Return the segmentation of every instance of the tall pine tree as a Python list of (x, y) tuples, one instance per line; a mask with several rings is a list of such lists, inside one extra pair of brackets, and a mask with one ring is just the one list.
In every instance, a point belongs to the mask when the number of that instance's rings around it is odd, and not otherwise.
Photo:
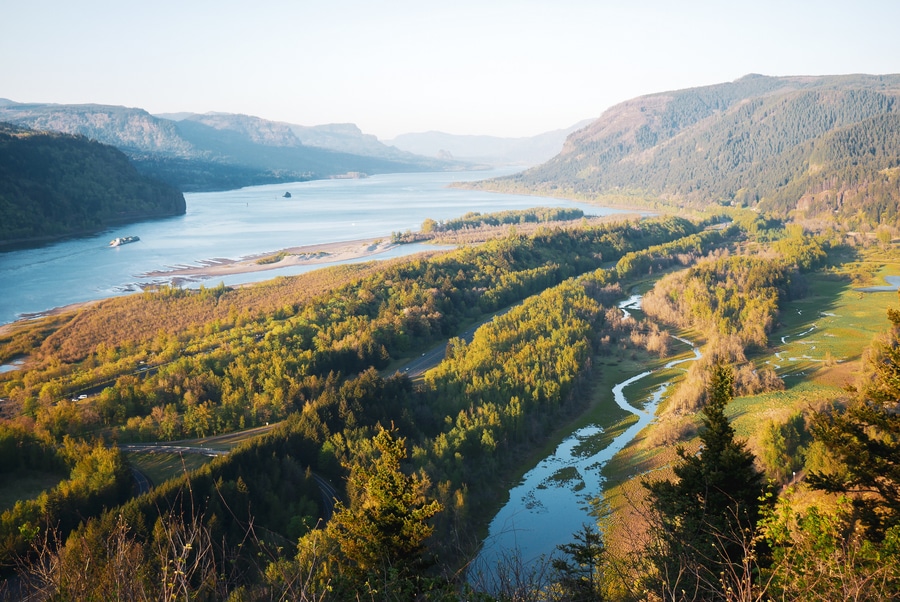
[(677, 479), (644, 484), (649, 491), (653, 540), (647, 553), (656, 570), (647, 586), (664, 596), (690, 600), (711, 600), (724, 599), (727, 582), (732, 578), (746, 579), (748, 557), (755, 553), (752, 542), (763, 496), (766, 490), (762, 473), (755, 468), (753, 455), (742, 441), (735, 440), (735, 433), (723, 411), (732, 397), (733, 373), (729, 366), (715, 365), (712, 370), (703, 417), (704, 428), (700, 435), (702, 446), (698, 454), (690, 454), (681, 446), (678, 450), (680, 461), (673, 469)]

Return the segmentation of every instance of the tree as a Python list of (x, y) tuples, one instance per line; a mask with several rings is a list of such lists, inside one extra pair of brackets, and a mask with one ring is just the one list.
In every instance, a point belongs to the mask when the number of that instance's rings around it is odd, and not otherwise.
[(729, 586), (723, 580), (744, 579), (746, 557), (754, 553), (753, 536), (760, 513), (761, 500), (766, 490), (762, 474), (754, 467), (754, 455), (738, 440), (723, 410), (732, 397), (733, 373), (730, 367), (718, 364), (713, 367), (703, 414), (704, 430), (700, 433), (701, 449), (697, 454), (689, 454), (682, 446), (677, 450), (681, 461), (673, 469), (677, 479), (643, 484), (649, 491), (652, 542), (648, 551), (650, 560), (656, 570), (648, 585), (652, 590), (685, 599), (717, 600), (724, 599), (722, 591)]
[(812, 428), (814, 436), (843, 465), (841, 470), (826, 472), (813, 472), (807, 480), (814, 487), (831, 492), (841, 492), (853, 495), (853, 505), (872, 539), (879, 541), (890, 528), (900, 525), (900, 312), (890, 309), (887, 314), (893, 327), (871, 349), (866, 361), (867, 373), (856, 397), (845, 406), (816, 416)]
[(574, 602), (589, 601), (599, 602), (603, 600), (599, 571), (604, 552), (603, 536), (589, 525), (585, 524), (580, 531), (573, 534), (574, 542), (556, 546), (565, 556), (552, 559), (551, 564), (553, 568), (557, 573), (557, 582), (562, 594), (562, 599)]
[(442, 510), (442, 504), (425, 496), (431, 482), (424, 474), (405, 474), (400, 466), (407, 456), (405, 439), (396, 437), (391, 431), (381, 429), (373, 439), (374, 455), (366, 462), (353, 463), (347, 488), (354, 500), (350, 508), (338, 501), (334, 514), (327, 527), (327, 535), (338, 544), (340, 552), (340, 571), (354, 579), (363, 579), (372, 574), (382, 576), (393, 572), (401, 577), (416, 576), (427, 564), (425, 557), (425, 542), (433, 531), (428, 521)]

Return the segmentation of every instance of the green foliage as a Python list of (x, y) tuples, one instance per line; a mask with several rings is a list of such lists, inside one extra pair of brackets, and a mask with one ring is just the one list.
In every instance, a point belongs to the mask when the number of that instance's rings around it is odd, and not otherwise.
[[(414, 550), (402, 548), (434, 528), (441, 537), (427, 539), (428, 551), (450, 564), (460, 557), (460, 537), (470, 528), (471, 518), (496, 492), (497, 479), (516, 463), (518, 451), (544, 438), (580, 397), (597, 343), (602, 336), (607, 308), (601, 306), (618, 274), (598, 267), (632, 250), (695, 234), (698, 227), (682, 219), (669, 218), (562, 231), (541, 230), (531, 237), (517, 235), (430, 258), (393, 262), (335, 280), (312, 295), (281, 298), (257, 319), (231, 317), (187, 327), (177, 336), (162, 331), (139, 342), (109, 338), (85, 356), (64, 345), (82, 337), (87, 342), (103, 324), (105, 337), (132, 331), (123, 316), (123, 328), (109, 333), (109, 320), (87, 316), (67, 323), (44, 341), (40, 361), (25, 374), (7, 374), (7, 391), (18, 397), (43, 396), (38, 405), (37, 427), (60, 434), (74, 425), (87, 429), (102, 424), (120, 437), (172, 438), (221, 432), (286, 417), (284, 425), (181, 478), (158, 484), (151, 493), (119, 506), (149, 559), (167, 531), (157, 532), (153, 524), (188, 525), (202, 517), (202, 528), (227, 546), (243, 543), (252, 524), (264, 545), (283, 544), (285, 535), (310, 542), (294, 561), (275, 554), (266, 567), (248, 568), (243, 582), (251, 591), (263, 578), (289, 589), (288, 565), (302, 572), (326, 558), (340, 558), (338, 541), (310, 528), (324, 513), (313, 473), (339, 484), (349, 473), (347, 513), (333, 523), (344, 526), (345, 548), (360, 551), (341, 574), (364, 591), (443, 592), (443, 585), (428, 580), (417, 559), (426, 557), (420, 540)], [(368, 478), (382, 471), (375, 460), (389, 455), (378, 452), (370, 436), (386, 423), (395, 425), (396, 438), (411, 442), (412, 458), (402, 471), (417, 488), (434, 481), (434, 500), (446, 510), (425, 520), (428, 528), (398, 544), (396, 532), (371, 530), (371, 525), (392, 525), (396, 511), (377, 490), (402, 483), (388, 478), (370, 483)], [(451, 338), (447, 359), (417, 387), (400, 374), (385, 379), (376, 371), (390, 359), (457, 333), (465, 321), (524, 299), (522, 303), (480, 328), (470, 343)], [(172, 316), (236, 302), (246, 292), (219, 287), (194, 293), (175, 289), (135, 296), (135, 302), (169, 310)], [(102, 393), (78, 405), (52, 401), (101, 377), (114, 379)], [(399, 544), (402, 553), (373, 569), (378, 541), (385, 550)], [(324, 573), (317, 573), (322, 588), (340, 585)], [(109, 542), (113, 524), (101, 516), (101, 531)], [(247, 548), (239, 556), (244, 561), (255, 553)], [(109, 304), (118, 311), (123, 301)]]
[(765, 587), (766, 598), (803, 601), (860, 600), (883, 600), (896, 599), (900, 593), (900, 528), (894, 527), (888, 530), (881, 541), (875, 542), (865, 539), (854, 527), (854, 512), (849, 501), (844, 497), (834, 509), (826, 510), (813, 506), (801, 511), (794, 509), (789, 501), (782, 500), (766, 514), (762, 522), (762, 530), (767, 543), (773, 551), (771, 567), (761, 576), (760, 585)]
[(541, 166), (487, 184), (492, 188), (537, 190), (547, 193), (593, 197), (604, 194), (643, 193), (684, 204), (707, 205), (712, 198), (722, 204), (753, 207), (785, 217), (789, 215), (833, 223), (851, 229), (883, 223), (897, 226), (899, 197), (897, 183), (900, 152), (900, 117), (896, 110), (900, 82), (896, 76), (855, 76), (851, 77), (785, 78), (750, 77), (729, 83), (641, 97), (609, 109), (597, 122), (572, 136), (565, 151)]
[(888, 316), (892, 324), (892, 329), (874, 344), (866, 362), (866, 378), (856, 397), (844, 407), (835, 407), (831, 411), (818, 414), (813, 424), (814, 436), (841, 465), (842, 470), (831, 472), (815, 472), (808, 477), (813, 486), (829, 491), (853, 494), (853, 504), (873, 540), (880, 540), (888, 530), (900, 526), (900, 451), (900, 414), (897, 409), (900, 402), (900, 313), (889, 309)]
[(439, 223), (432, 220), (426, 220), (421, 228), (423, 232), (435, 231), (440, 232), (453, 231), (484, 226), (512, 225), (522, 223), (538, 223), (560, 221), (570, 221), (584, 218), (584, 213), (581, 209), (537, 207), (523, 210), (512, 210), (483, 214), (479, 212), (470, 212), (459, 218), (443, 221)]
[(737, 336), (745, 346), (765, 347), (767, 340), (767, 334), (774, 326), (780, 300), (787, 299), (793, 275), (790, 264), (785, 261), (756, 256), (740, 255), (704, 261), (686, 270), (672, 274), (661, 279), (643, 301), (645, 311), (665, 322), (698, 329), (711, 339)]
[(78, 525), (85, 516), (96, 516), (105, 508), (113, 507), (125, 501), (131, 491), (131, 474), (117, 449), (108, 449), (100, 442), (93, 445), (67, 438), (53, 458), (45, 447), (43, 463), (64, 464), (71, 469), (68, 478), (51, 490), (41, 493), (36, 499), (17, 502), (13, 508), (3, 512), (0, 516), (0, 566), (9, 564), (15, 556), (25, 553), (33, 537), (50, 529), (56, 529), (65, 536)]
[(803, 414), (798, 412), (791, 416), (781, 424), (770, 420), (762, 430), (761, 442), (762, 450), (760, 459), (765, 466), (767, 474), (772, 481), (779, 483), (786, 482), (800, 470), (804, 467), (805, 447), (809, 438), (806, 428)]
[(393, 569), (401, 578), (419, 574), (426, 565), (425, 544), (434, 529), (428, 522), (443, 509), (439, 502), (426, 497), (430, 484), (428, 477), (421, 473), (406, 474), (400, 465), (407, 457), (405, 438), (394, 436), (389, 430), (381, 429), (372, 440), (372, 458), (355, 460), (349, 468), (348, 490), (352, 500), (349, 507), (339, 502), (325, 532), (325, 537), (334, 539), (334, 547), (340, 553), (328, 559), (331, 569), (349, 579), (354, 589), (367, 580), (377, 583)]
[(132, 222), (147, 218), (183, 214), (185, 210), (185, 201), (181, 193), (165, 184), (140, 175), (125, 155), (116, 149), (85, 138), (60, 134), (40, 133), (0, 124), (0, 216), (0, 245), (31, 244), (60, 237), (100, 231), (112, 224)]
[(574, 602), (599, 602), (603, 600), (601, 588), (602, 578), (602, 564), (604, 553), (604, 545), (602, 535), (589, 525), (583, 525), (582, 530), (573, 534), (574, 542), (557, 546), (563, 556), (552, 559), (551, 565), (557, 574), (556, 582), (561, 591), (562, 599)]
[(701, 447), (698, 453), (690, 454), (683, 448), (678, 448), (679, 462), (673, 467), (677, 481), (645, 482), (652, 514), (651, 525), (652, 542), (647, 554), (656, 571), (649, 577), (648, 588), (666, 597), (678, 592), (690, 599), (719, 599), (723, 588), (722, 576), (732, 572), (732, 567), (741, 566), (743, 558), (753, 552), (752, 535), (759, 518), (762, 499), (766, 489), (763, 483), (763, 475), (754, 468), (755, 458), (736, 437), (724, 413), (725, 407), (732, 397), (733, 375), (729, 366), (716, 365), (708, 390), (708, 400), (703, 409), (703, 430), (700, 435)]

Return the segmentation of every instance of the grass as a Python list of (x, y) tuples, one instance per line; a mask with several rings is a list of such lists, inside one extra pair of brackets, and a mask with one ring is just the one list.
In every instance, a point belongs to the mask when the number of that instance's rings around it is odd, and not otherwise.
[[(845, 395), (844, 387), (854, 382), (858, 377), (864, 352), (875, 336), (888, 328), (887, 309), (900, 305), (896, 291), (860, 292), (859, 287), (885, 284), (884, 276), (900, 275), (900, 258), (896, 250), (874, 249), (833, 269), (807, 275), (808, 291), (804, 297), (787, 302), (782, 309), (778, 326), (769, 336), (770, 348), (751, 358), (758, 366), (772, 366), (786, 383), (786, 390), (733, 399), (726, 410), (739, 438), (745, 439), (752, 451), (758, 452), (760, 431), (771, 420), (783, 420), (793, 413)], [(674, 445), (650, 446), (655, 422), (608, 463), (603, 472), (609, 485), (605, 493), (605, 502), (610, 511), (607, 539), (617, 551), (628, 550), (640, 536), (644, 519), (637, 509), (644, 494), (640, 482), (643, 478), (673, 478), (671, 467), (677, 459)], [(698, 438), (683, 442), (689, 452), (697, 447)], [(649, 379), (645, 379), (640, 385), (649, 386)], [(663, 379), (662, 373), (651, 378)]]
[(207, 456), (196, 454), (154, 453), (148, 453), (126, 452), (125, 455), (128, 462), (147, 476), (154, 485), (158, 485), (172, 478), (194, 470), (209, 462), (212, 458)]
[(52, 489), (64, 480), (64, 476), (58, 473), (30, 470), (23, 470), (10, 473), (0, 474), (0, 512), (4, 511), (13, 507), (17, 501), (34, 499), (38, 497), (40, 493)]

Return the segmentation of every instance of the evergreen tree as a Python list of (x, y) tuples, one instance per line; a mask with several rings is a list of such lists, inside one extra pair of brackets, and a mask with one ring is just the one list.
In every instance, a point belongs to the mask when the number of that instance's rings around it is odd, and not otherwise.
[(381, 578), (390, 573), (402, 578), (415, 577), (427, 564), (425, 557), (425, 542), (434, 530), (428, 521), (442, 510), (442, 504), (425, 496), (431, 482), (424, 474), (407, 474), (402, 471), (401, 464), (407, 456), (404, 438), (396, 437), (390, 431), (382, 429), (372, 440), (375, 450), (374, 457), (367, 463), (353, 464), (347, 487), (354, 501), (349, 508), (338, 501), (334, 514), (327, 527), (327, 536), (335, 542), (340, 550), (340, 571), (353, 581), (375, 576)]
[(763, 474), (755, 468), (753, 455), (742, 442), (735, 439), (735, 433), (723, 411), (732, 397), (733, 373), (729, 366), (714, 365), (703, 414), (704, 429), (700, 436), (702, 447), (695, 455), (678, 448), (680, 462), (673, 469), (677, 479), (644, 484), (649, 491), (652, 540), (648, 556), (655, 569), (649, 585), (652, 590), (685, 599), (710, 600), (723, 599), (728, 579), (745, 577), (741, 568), (754, 553), (752, 541), (765, 488)]
[(574, 534), (574, 542), (556, 546), (566, 556), (554, 558), (551, 563), (553, 568), (557, 573), (557, 581), (563, 600), (578, 602), (584, 601), (599, 602), (603, 600), (601, 589), (600, 569), (604, 551), (604, 547), (602, 535), (586, 523), (580, 531)]
[(867, 375), (857, 397), (844, 408), (815, 416), (813, 427), (813, 434), (843, 466), (843, 470), (833, 473), (812, 473), (807, 480), (815, 487), (828, 491), (854, 494), (853, 503), (860, 519), (867, 528), (868, 536), (879, 542), (889, 528), (900, 525), (900, 311), (889, 310), (888, 316), (893, 326), (884, 338), (874, 344), (867, 360)]

